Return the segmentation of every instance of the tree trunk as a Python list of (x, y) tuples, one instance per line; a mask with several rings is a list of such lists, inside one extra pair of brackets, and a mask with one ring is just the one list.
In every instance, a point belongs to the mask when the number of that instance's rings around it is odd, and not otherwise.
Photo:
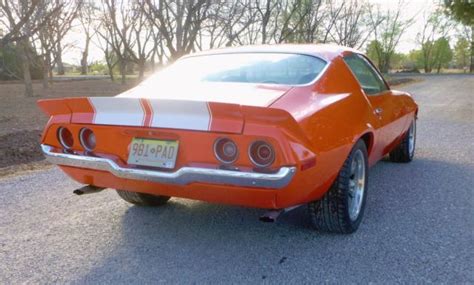
[(104, 54), (108, 70), (111, 81), (114, 82), (115, 80), (113, 69), (114, 66), (113, 65), (111, 61), (111, 57), (109, 52), (107, 48), (104, 52)]
[(49, 85), (48, 81), (49, 73), (49, 65), (46, 54), (45, 56), (44, 54), (42, 62), (43, 77), (42, 81), (42, 85), (44, 89), (48, 89)]
[(81, 75), (87, 75), (88, 71), (88, 55), (90, 40), (90, 36), (88, 35), (86, 35), (86, 41), (84, 50), (82, 54), (81, 63)]
[(56, 60), (58, 71), (58, 75), (63, 75), (65, 74), (64, 65), (62, 59), (62, 47), (60, 41), (59, 41), (57, 45), (57, 51)]
[(388, 55), (383, 55), (382, 58), (380, 66), (380, 72), (386, 74), (384, 73), (388, 73), (389, 69), (390, 62), (389, 57)]
[(121, 84), (124, 85), (126, 84), (126, 76), (124, 72), (121, 74)]
[(146, 63), (145, 59), (140, 59), (138, 64), (139, 74), (139, 79), (140, 81), (143, 80), (144, 76), (145, 69)]
[(432, 71), (432, 67), (430, 63), (429, 62), (430, 59), (427, 57), (425, 57), (424, 60), (424, 69), (425, 73), (431, 73)]
[(126, 73), (127, 65), (125, 61), (123, 60), (121, 60), (120, 63), (121, 82), (122, 85), (123, 83), (123, 86), (126, 82)]
[(474, 26), (471, 26), (471, 48), (470, 65), (470, 72), (473, 73), (474, 71)]
[(153, 54), (153, 56), (151, 58), (151, 67), (153, 74), (156, 68), (155, 55), (155, 54)]
[(110, 64), (110, 60), (106, 60), (108, 70), (111, 81), (114, 82), (115, 80), (115, 79), (113, 71), (113, 67), (111, 63)]
[(34, 97), (35, 95), (33, 91), (32, 81), (31, 76), (30, 69), (30, 65), (28, 61), (23, 61), (22, 67), (23, 65), (23, 70), (24, 78), (23, 78), (25, 86), (25, 96), (28, 97)]
[(431, 73), (432, 71), (432, 60), (431, 56), (432, 56), (431, 50), (424, 50), (429, 48), (425, 46), (423, 50), (423, 60), (424, 69), (425, 73)]
[(135, 67), (133, 62), (132, 61), (128, 61), (127, 63), (126, 61), (126, 74), (132, 74), (136, 73), (134, 71)]
[(53, 83), (53, 70), (51, 64), (47, 67), (49, 67), (48, 74), (49, 84), (52, 85)]
[(28, 40), (24, 39), (21, 43), (20, 54), (20, 58), (22, 66), (23, 72), (23, 80), (25, 87), (25, 93), (24, 93), (26, 97), (31, 97), (35, 96), (34, 92), (33, 91), (32, 80), (30, 70), (30, 58), (28, 54), (29, 54), (29, 45)]
[(81, 75), (87, 75), (88, 73), (88, 66), (87, 61), (88, 55), (86, 51), (85, 50), (82, 54), (81, 63)]

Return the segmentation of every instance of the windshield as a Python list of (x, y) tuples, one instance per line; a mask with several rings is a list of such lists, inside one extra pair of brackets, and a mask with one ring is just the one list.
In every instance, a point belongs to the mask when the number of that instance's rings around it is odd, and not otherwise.
[(187, 84), (201, 82), (226, 82), (249, 83), (261, 83), (291, 85), (307, 84), (314, 80), (322, 71), (326, 64), (326, 62), (316, 57), (298, 54), (278, 53), (236, 53), (232, 54), (219, 54), (190, 57), (182, 59), (152, 76), (144, 84), (170, 83), (183, 84)]

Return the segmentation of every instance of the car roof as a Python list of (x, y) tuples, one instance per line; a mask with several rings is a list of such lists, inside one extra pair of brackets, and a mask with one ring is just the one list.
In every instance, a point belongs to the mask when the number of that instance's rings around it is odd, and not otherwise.
[(234, 47), (220, 48), (197, 52), (186, 56), (183, 58), (206, 55), (241, 53), (290, 53), (316, 56), (325, 60), (330, 61), (335, 58), (343, 55), (348, 52), (362, 53), (352, 48), (331, 44), (267, 44), (265, 45), (253, 45)]

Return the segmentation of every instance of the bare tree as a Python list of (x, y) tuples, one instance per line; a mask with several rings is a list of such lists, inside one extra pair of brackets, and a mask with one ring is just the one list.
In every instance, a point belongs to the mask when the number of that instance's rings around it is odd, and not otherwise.
[(237, 0), (233, 1), (229, 0), (223, 0), (219, 1), (215, 1), (208, 11), (208, 17), (200, 31), (200, 42), (197, 43), (199, 49), (202, 49), (202, 36), (208, 36), (209, 48), (212, 48), (224, 46), (230, 46), (237, 42), (238, 44), (242, 44), (243, 35), (248, 32), (250, 26), (257, 22), (257, 10), (252, 6), (253, 0)]
[(144, 0), (147, 6), (146, 12), (150, 21), (159, 31), (163, 39), (171, 60), (175, 59), (194, 50), (200, 29), (204, 26), (204, 22), (208, 19), (209, 12), (212, 0), (178, 0), (174, 1), (154, 0)]
[(439, 8), (434, 11), (428, 14), (424, 13), (424, 23), (423, 28), (417, 36), (417, 42), (421, 47), (422, 58), (424, 70), (426, 73), (430, 73), (432, 69), (435, 62), (435, 56), (434, 52), (435, 48), (435, 40), (438, 38), (446, 37), (452, 26), (451, 21), (445, 15), (441, 8)]
[(33, 35), (49, 20), (50, 16), (57, 11), (46, 11), (43, 6), (45, 1), (41, 0), (0, 0), (0, 29), (5, 29), (6, 31), (0, 40), (0, 46), (6, 45), (7, 43), (14, 42), (18, 42), (24, 39), (30, 38)]
[(272, 0), (255, 0), (256, 9), (259, 15), (259, 20), (261, 27), (260, 33), (261, 35), (261, 43), (268, 43), (271, 36), (268, 34), (272, 32), (270, 28), (272, 21), (276, 19), (275, 14), (278, 10), (278, 1)]
[(157, 53), (156, 47), (158, 43), (155, 39), (157, 31), (153, 31), (153, 24), (149, 22), (146, 12), (146, 7), (137, 2), (135, 2), (132, 7), (132, 14), (131, 19), (133, 24), (131, 25), (132, 33), (132, 42), (124, 40), (126, 44), (125, 46), (128, 50), (131, 60), (138, 65), (139, 79), (143, 79), (147, 60), (148, 60)]
[(157, 62), (159, 66), (162, 66), (164, 62), (165, 50), (164, 44), (160, 33), (157, 29), (151, 28), (154, 43), (155, 43), (153, 52), (150, 58), (152, 71), (155, 71), (156, 66)]
[(303, 1), (300, 8), (301, 11), (296, 19), (298, 21), (296, 31), (296, 37), (294, 41), (302, 43), (312, 43), (318, 40), (320, 42), (326, 42), (327, 36), (320, 35), (320, 31), (323, 25), (326, 15), (327, 10), (322, 0), (309, 0), (307, 1)]
[(52, 79), (52, 70), (54, 61), (53, 58), (53, 51), (55, 43), (55, 39), (49, 31), (51, 30), (50, 23), (46, 23), (43, 28), (38, 31), (38, 39), (40, 46), (35, 49), (40, 50), (40, 54), (42, 58), (41, 63), (42, 63), (43, 77), (43, 88), (48, 88), (50, 83), (50, 79)]
[(104, 26), (108, 36), (101, 35), (103, 39), (109, 42), (107, 46), (112, 48), (119, 61), (122, 78), (122, 83), (125, 83), (125, 77), (128, 67), (132, 62), (138, 66), (139, 74), (139, 79), (143, 79), (147, 60), (156, 55), (157, 51), (156, 47), (158, 43), (155, 40), (157, 35), (153, 28), (153, 24), (149, 22), (146, 12), (146, 8), (137, 1), (127, 1), (105, 0), (103, 7), (104, 14), (103, 21)]
[(70, 30), (73, 21), (76, 17), (81, 5), (81, 0), (45, 0), (44, 7), (47, 11), (55, 11), (38, 31), (38, 35), (39, 49), (43, 58), (43, 87), (46, 88), (52, 83), (53, 71), (54, 64), (58, 69), (58, 74), (64, 74), (64, 68), (62, 60), (62, 54), (65, 47), (62, 42), (65, 36)]
[(11, 42), (16, 42), (18, 46), (18, 50), (21, 67), (23, 71), (23, 79), (25, 86), (25, 95), (29, 97), (34, 96), (30, 70), (32, 59), (32, 38), (58, 11), (62, 5), (57, 6), (53, 9), (47, 9), (45, 0), (19, 0), (18, 2), (14, 0), (0, 0), (0, 27), (5, 28), (7, 32), (0, 40), (0, 47)]
[(388, 9), (383, 10), (377, 5), (371, 6), (369, 10), (369, 25), (373, 33), (376, 43), (374, 46), (378, 61), (377, 63), (380, 70), (385, 73), (388, 72), (390, 65), (390, 61), (400, 40), (401, 37), (408, 27), (410, 27), (413, 22), (413, 18), (409, 19), (403, 19), (402, 15), (405, 4), (404, 4), (403, 0), (399, 0), (398, 4), (395, 10)]
[(81, 75), (86, 75), (88, 72), (88, 61), (90, 45), (93, 37), (94, 37), (98, 28), (99, 28), (97, 23), (96, 16), (98, 8), (93, 0), (88, 0), (83, 2), (81, 9), (79, 11), (78, 17), (81, 27), (83, 33), (85, 37), (85, 42), (84, 47), (82, 50), (82, 54), (80, 63), (81, 65)]
[(92, 42), (101, 50), (102, 50), (107, 67), (109, 76), (110, 76), (111, 81), (115, 81), (114, 70), (115, 66), (118, 64), (118, 60), (111, 45), (111, 42), (109, 41), (110, 37), (108, 30), (104, 29), (103, 31), (100, 31), (101, 27), (97, 30), (98, 37)]
[(56, 19), (52, 21), (51, 30), (56, 44), (53, 46), (54, 50), (55, 62), (57, 66), (59, 76), (60, 75), (65, 75), (64, 66), (62, 58), (62, 54), (64, 49), (62, 41), (66, 34), (70, 31), (73, 20), (76, 19), (79, 12), (82, 6), (83, 0), (49, 0), (53, 1), (55, 7), (61, 6), (59, 13), (57, 15)]
[(301, 43), (326, 42), (327, 35), (323, 36), (319, 33), (322, 31), (322, 27), (327, 16), (326, 5), (320, 0), (309, 0), (305, 1), (295, 1), (290, 7), (284, 9), (286, 17), (284, 18), (289, 18), (284, 23), (289, 22), (289, 25), (284, 25), (281, 33), (282, 35), (280, 42), (283, 40), (286, 41)]
[(238, 32), (233, 34), (235, 37), (233, 41), (240, 45), (261, 43), (264, 44), (272, 43), (293, 42), (294, 41), (295, 32), (307, 14), (307, 10), (302, 9), (304, 0), (252, 0), (245, 4), (245, 9), (242, 13), (242, 17), (243, 21), (236, 23), (235, 28)]
[(364, 46), (371, 34), (371, 29), (366, 25), (368, 24), (366, 20), (369, 7), (367, 2), (363, 0), (351, 0), (347, 1), (343, 1), (341, 6), (336, 6), (332, 3), (330, 3), (330, 14), (332, 19), (334, 19), (334, 23), (329, 31), (329, 34), (332, 41), (340, 45), (346, 46), (358, 49), (362, 48)]
[(121, 79), (121, 83), (125, 85), (126, 81), (127, 65), (129, 61), (129, 53), (130, 47), (126, 46), (132, 42), (131, 38), (133, 30), (131, 28), (132, 22), (129, 10), (128, 2), (113, 0), (105, 0), (102, 4), (102, 10), (103, 14), (101, 19), (102, 27), (98, 32), (100, 36), (106, 43), (105, 47), (106, 55), (106, 61), (112, 56), (116, 56), (120, 69)]
[[(331, 30), (338, 15), (330, 14), (331, 5), (335, 5), (329, 0), (325, 1), (321, 0), (295, 0), (293, 1), (283, 1), (279, 2), (275, 28), (275, 42), (278, 43), (286, 42), (307, 43), (312, 43), (317, 42), (324, 43), (328, 41), (329, 31)], [(337, 4), (340, 6), (343, 4)]]

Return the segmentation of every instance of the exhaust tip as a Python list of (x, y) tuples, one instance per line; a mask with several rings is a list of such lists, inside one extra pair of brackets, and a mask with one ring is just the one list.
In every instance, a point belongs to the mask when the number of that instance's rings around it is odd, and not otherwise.
[(262, 222), (267, 223), (273, 223), (277, 220), (276, 219), (266, 216), (262, 216), (258, 219)]
[(266, 223), (272, 223), (276, 222), (277, 218), (281, 215), (280, 214), (284, 212), (284, 210), (272, 210), (265, 213), (261, 216), (260, 216), (259, 220)]
[(84, 193), (85, 192), (80, 189), (77, 189), (73, 191), (73, 194), (79, 195), (83, 195)]
[(273, 223), (277, 221), (278, 217), (282, 214), (293, 210), (301, 206), (302, 205), (296, 205), (294, 206), (282, 209), (278, 209), (270, 210), (265, 213), (261, 216), (259, 218), (260, 221), (267, 223)]
[(94, 185), (87, 185), (73, 191), (73, 194), (80, 195), (96, 193), (101, 191), (105, 189), (105, 188), (93, 186)]

